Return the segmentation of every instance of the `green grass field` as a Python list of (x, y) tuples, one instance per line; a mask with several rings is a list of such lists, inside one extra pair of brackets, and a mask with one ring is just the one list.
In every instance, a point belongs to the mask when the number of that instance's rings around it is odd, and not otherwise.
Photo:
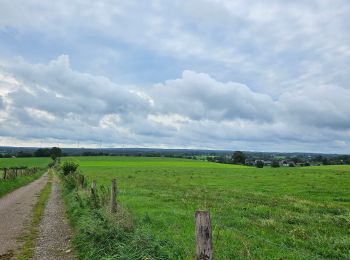
[(90, 181), (95, 178), (98, 184), (109, 184), (112, 178), (116, 178), (118, 185), (118, 201), (127, 206), (133, 214), (136, 225), (159, 240), (167, 242), (163, 246), (174, 252), (178, 259), (193, 259), (195, 250), (194, 225), (194, 213), (196, 209), (210, 210), (212, 220), (214, 252), (216, 259), (295, 259), (350, 259), (350, 166), (307, 167), (301, 168), (265, 168), (261, 169), (246, 167), (180, 159), (127, 157), (75, 157), (62, 160), (74, 160), (80, 164), (80, 168)]
[[(4, 168), (15, 167), (19, 167), (26, 166), (30, 168), (33, 167), (45, 168), (52, 160), (49, 158), (0, 158), (0, 169)], [(0, 197), (12, 191), (33, 181), (41, 176), (44, 170), (42, 170), (35, 174), (30, 176), (21, 176), (14, 179), (6, 180), (2, 180), (3, 176), (3, 172), (4, 171), (0, 170)]]
[(46, 157), (44, 158), (32, 157), (34, 158), (28, 157), (30, 158), (0, 158), (0, 169), (2, 168), (17, 167), (26, 166), (30, 168), (31, 167), (45, 167), (52, 161), (51, 158)]

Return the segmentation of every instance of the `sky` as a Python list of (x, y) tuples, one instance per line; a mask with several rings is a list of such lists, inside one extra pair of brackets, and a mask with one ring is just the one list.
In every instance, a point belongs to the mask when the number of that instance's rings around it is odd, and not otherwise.
[(94, 1), (72, 0), (47, 1), (31, 0), (0, 0), (0, 145), (19, 146), (101, 147), (143, 147), (221, 149), (255, 151), (350, 153), (350, 2), (346, 0), (263, 0), (193, 0), (183, 1), (154, 0), (136, 1), (104, 0)]

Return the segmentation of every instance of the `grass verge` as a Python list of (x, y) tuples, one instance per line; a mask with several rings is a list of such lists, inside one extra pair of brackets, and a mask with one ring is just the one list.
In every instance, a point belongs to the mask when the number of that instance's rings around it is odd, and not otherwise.
[(134, 225), (131, 214), (122, 205), (118, 204), (118, 208), (116, 213), (111, 213), (108, 207), (109, 197), (108, 188), (103, 187), (95, 193), (96, 195), (92, 196), (90, 190), (79, 188), (80, 176), (77, 174), (70, 174), (73, 176), (63, 177), (63, 195), (67, 214), (74, 231), (73, 243), (77, 251), (80, 259), (137, 259), (143, 260), (152, 259), (172, 259), (179, 258), (175, 256), (176, 252), (167, 251), (164, 246), (167, 242), (156, 240), (155, 238)]
[(0, 181), (0, 198), (6, 194), (20, 187), (24, 186), (37, 179), (47, 170), (43, 170), (39, 172), (28, 176), (20, 176), (15, 179), (1, 180)]
[(41, 190), (37, 201), (34, 207), (33, 212), (32, 218), (26, 233), (21, 239), (23, 243), (22, 247), (19, 253), (16, 257), (16, 259), (30, 259), (33, 255), (34, 244), (39, 232), (39, 228), (38, 227), (42, 218), (45, 208), (45, 206), (50, 194), (52, 182), (52, 174), (50, 171), (49, 176), (49, 180), (42, 190)]

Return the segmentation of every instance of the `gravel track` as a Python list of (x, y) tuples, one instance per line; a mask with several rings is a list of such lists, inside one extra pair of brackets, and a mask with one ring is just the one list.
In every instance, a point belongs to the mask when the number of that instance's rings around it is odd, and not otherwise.
[(39, 231), (39, 237), (37, 238), (36, 245), (34, 252), (34, 259), (43, 259), (47, 260), (52, 259), (63, 259), (65, 260), (74, 259), (74, 253), (71, 247), (70, 242), (71, 237), (72, 233), (69, 227), (69, 225), (65, 217), (63, 201), (60, 195), (59, 185), (57, 176), (55, 174), (53, 181), (51, 191), (49, 198), (45, 207), (44, 214), (40, 224)]
[(0, 198), (0, 259), (12, 259), (14, 252), (23, 244), (18, 239), (25, 230), (27, 221), (29, 221), (32, 214), (32, 210), (37, 200), (38, 195), (47, 182), (48, 180), (48, 175), (46, 172), (43, 176), (27, 185), (20, 188)]

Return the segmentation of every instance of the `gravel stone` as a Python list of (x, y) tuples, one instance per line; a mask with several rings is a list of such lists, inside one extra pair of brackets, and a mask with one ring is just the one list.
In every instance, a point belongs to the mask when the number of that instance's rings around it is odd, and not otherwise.
[(33, 259), (54, 260), (61, 259), (65, 260), (74, 259), (74, 251), (71, 245), (70, 240), (72, 236), (72, 233), (67, 220), (65, 216), (64, 206), (63, 201), (60, 195), (60, 189), (58, 179), (56, 174), (53, 179), (52, 188), (50, 193), (49, 198), (45, 207), (44, 213), (39, 229), (39, 235), (36, 242), (36, 246), (34, 251), (34, 255)]

